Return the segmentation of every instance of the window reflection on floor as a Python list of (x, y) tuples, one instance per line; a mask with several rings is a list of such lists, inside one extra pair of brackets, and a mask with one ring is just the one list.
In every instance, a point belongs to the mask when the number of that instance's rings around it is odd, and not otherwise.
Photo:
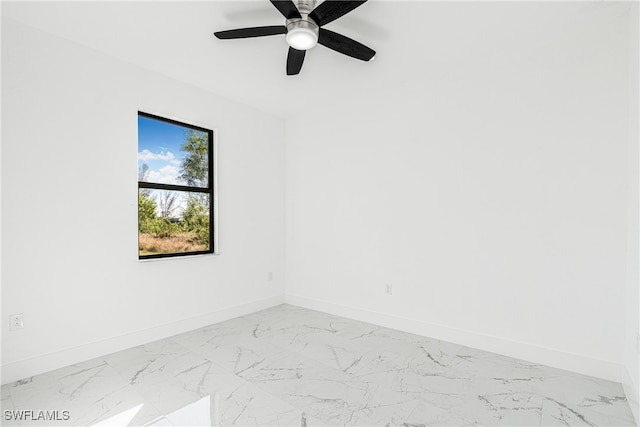
[(128, 410), (115, 415), (97, 423), (92, 425), (98, 427), (122, 426), (126, 426), (130, 425), (135, 416), (138, 414), (144, 405), (143, 403)]
[[(216, 426), (220, 425), (219, 415), (218, 394), (211, 396), (207, 396), (199, 400), (185, 406), (169, 414), (151, 422), (148, 426), (180, 425), (185, 426)], [(93, 425), (95, 427), (130, 426), (135, 417), (145, 404), (141, 404), (130, 409), (103, 420)], [(171, 419), (171, 424), (167, 424), (167, 419)], [(213, 399), (213, 405), (210, 403)]]

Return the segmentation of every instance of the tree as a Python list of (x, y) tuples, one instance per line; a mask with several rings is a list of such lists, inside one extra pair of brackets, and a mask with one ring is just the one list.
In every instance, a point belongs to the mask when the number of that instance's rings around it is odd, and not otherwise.
[(174, 210), (176, 209), (177, 195), (174, 191), (163, 191), (159, 196), (158, 200), (160, 211), (160, 217), (167, 220), (172, 218)]
[[(147, 233), (151, 230), (153, 223), (156, 219), (156, 203), (154, 199), (151, 195), (150, 189), (139, 189), (138, 200), (138, 213), (139, 217), (138, 220), (139, 232), (143, 233)], [(149, 166), (144, 162), (140, 167), (138, 177), (138, 181), (146, 181), (149, 173)]]
[(208, 183), (207, 181), (208, 177), (208, 137), (206, 133), (194, 130), (190, 130), (186, 132), (186, 139), (180, 148), (188, 154), (182, 160), (180, 180), (191, 186), (206, 187)]
[[(190, 130), (186, 132), (184, 144), (180, 148), (187, 153), (182, 160), (180, 180), (190, 186), (207, 187), (209, 174), (208, 165), (208, 155), (209, 145), (208, 136), (206, 133), (194, 130)], [(186, 206), (182, 216), (185, 226), (186, 231), (193, 232), (195, 236), (194, 239), (199, 243), (209, 247), (209, 195), (200, 193), (190, 193), (188, 197)]]
[[(149, 171), (149, 167), (147, 163), (144, 163), (140, 166), (138, 176), (138, 181), (147, 181), (148, 179)], [(140, 189), (139, 191), (144, 194), (148, 196), (150, 195), (150, 189)]]

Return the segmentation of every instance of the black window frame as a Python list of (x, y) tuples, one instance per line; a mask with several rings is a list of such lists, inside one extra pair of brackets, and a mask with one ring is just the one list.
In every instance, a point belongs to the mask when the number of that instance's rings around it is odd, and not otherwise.
[(208, 174), (207, 187), (201, 187), (147, 182), (143, 181), (138, 181), (138, 198), (140, 189), (152, 189), (174, 191), (193, 192), (205, 194), (209, 194), (209, 249), (201, 251), (194, 251), (158, 254), (140, 255), (140, 249), (138, 249), (138, 260), (178, 257), (196, 255), (212, 254), (216, 253), (214, 234), (215, 236), (214, 207), (214, 131), (203, 127), (160, 116), (140, 111), (138, 111), (138, 117), (142, 117), (155, 120), (206, 133), (208, 137)]

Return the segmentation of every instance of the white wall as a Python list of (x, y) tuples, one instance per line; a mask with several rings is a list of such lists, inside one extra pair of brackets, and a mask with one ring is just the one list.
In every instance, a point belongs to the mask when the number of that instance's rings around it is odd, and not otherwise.
[[(255, 310), (282, 302), (284, 286), (284, 120), (111, 58), (4, 18), (2, 24), (2, 253), (2, 316), (24, 312), (25, 329), (10, 333), (4, 321), (2, 345), (2, 383), (7, 382)], [(217, 129), (219, 146), (220, 256), (206, 256), (139, 263), (137, 256), (137, 110), (165, 115)], [(267, 282), (267, 272), (274, 272), (274, 281)]]
[(634, 1), (629, 14), (629, 37), (628, 41), (629, 63), (628, 67), (629, 89), (628, 178), (628, 228), (627, 275), (625, 295), (626, 303), (625, 348), (623, 379), (625, 391), (636, 420), (640, 421), (639, 395), (640, 379), (640, 321), (639, 310), (640, 304), (639, 283), (639, 230), (640, 214), (639, 210), (640, 188), (640, 176), (639, 167), (640, 163), (639, 142), (640, 137), (639, 106), (640, 53), (639, 10), (638, 3)]
[[(399, 68), (397, 88), (373, 88), (368, 96), (358, 100), (337, 99), (335, 109), (308, 113), (287, 122), (287, 301), (614, 380), (619, 380), (624, 348), (625, 282), (627, 228), (628, 4), (580, 4), (568, 19), (549, 22), (535, 33), (513, 31), (488, 47), (478, 34), (455, 34), (468, 40), (469, 48), (463, 57), (433, 59), (420, 80), (405, 81)], [(527, 29), (527, 13), (509, 15)], [(393, 296), (384, 295), (384, 283), (393, 284)], [(518, 28), (518, 23), (510, 20), (509, 28)]]

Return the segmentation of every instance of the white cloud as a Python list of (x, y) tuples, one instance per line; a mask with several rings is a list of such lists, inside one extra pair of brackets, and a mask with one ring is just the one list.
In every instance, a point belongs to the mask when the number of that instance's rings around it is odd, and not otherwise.
[(138, 153), (138, 159), (144, 162), (154, 160), (161, 160), (170, 162), (174, 164), (178, 164), (179, 162), (175, 157), (172, 152), (166, 152), (162, 151), (158, 153), (154, 153), (147, 149), (145, 149)]
[(148, 173), (147, 182), (152, 182), (168, 184), (181, 184), (178, 182), (179, 170), (176, 166), (172, 165), (167, 165), (157, 170), (152, 170), (150, 169)]

